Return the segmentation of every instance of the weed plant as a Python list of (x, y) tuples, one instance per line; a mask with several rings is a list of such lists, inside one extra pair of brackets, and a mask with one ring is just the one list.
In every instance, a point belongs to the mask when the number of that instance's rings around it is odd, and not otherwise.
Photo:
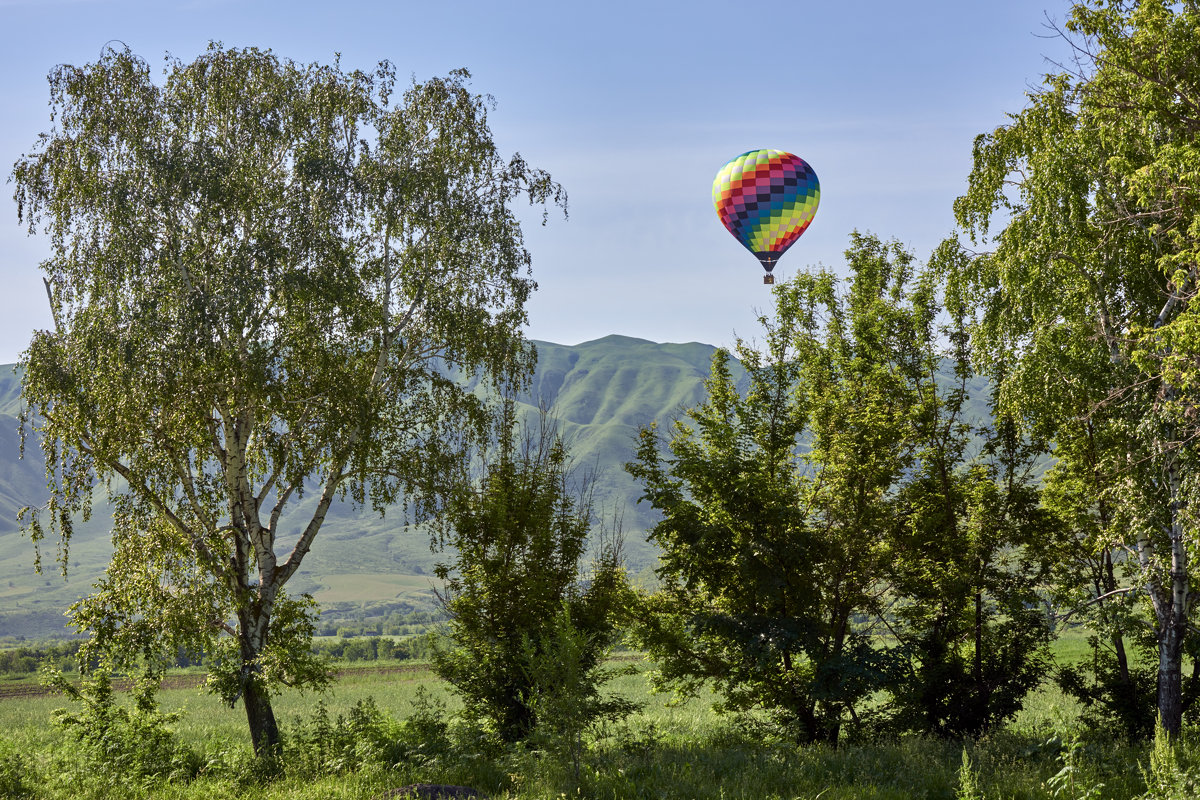
[(26, 762), (26, 757), (16, 743), (6, 738), (0, 738), (0, 797), (22, 800), (33, 796), (33, 789), (30, 780), (32, 773)]

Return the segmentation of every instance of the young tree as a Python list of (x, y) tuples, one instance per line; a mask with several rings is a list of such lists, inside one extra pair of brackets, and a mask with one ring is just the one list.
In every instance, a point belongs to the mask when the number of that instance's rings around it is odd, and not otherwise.
[(1064, 35), (1078, 48), (1075, 68), (1050, 76), (1027, 108), (1005, 125), (977, 139), (968, 193), (955, 204), (958, 219), (978, 240), (986, 240), (992, 218), (1001, 213), (1005, 228), (989, 242), (995, 249), (963, 261), (951, 283), (980, 308), (975, 348), (985, 366), (1003, 361), (1013, 364), (997, 387), (1002, 404), (1018, 418), (1031, 418), (1047, 438), (1062, 444), (1063, 474), (1098, 482), (1090, 507), (1106, 533), (1092, 552), (1103, 560), (1103, 549), (1118, 543), (1135, 569), (1128, 583), (1116, 589), (1106, 578), (1095, 584), (1091, 600), (1096, 603), (1137, 586), (1151, 606), (1158, 655), (1157, 704), (1163, 726), (1177, 736), (1185, 703), (1181, 663), (1189, 635), (1194, 588), (1196, 471), (1195, 432), (1198, 312), (1193, 302), (1200, 277), (1200, 198), (1195, 181), (1200, 159), (1195, 133), (1200, 122), (1199, 6), (1191, 0), (1177, 4), (1103, 0), (1074, 6)]
[(889, 610), (906, 666), (888, 688), (898, 726), (943, 737), (978, 736), (1020, 711), (1026, 694), (1040, 684), (1050, 663), (1051, 625), (1038, 593), (1043, 583), (1045, 540), (1057, 534), (1056, 519), (1039, 505), (1039, 494), (1028, 479), (1029, 453), (1015, 426), (1000, 420), (980, 457), (969, 465), (963, 458), (947, 464), (937, 454), (926, 451), (896, 496), (902, 512), (888, 572), (896, 604)]
[(514, 404), (507, 400), (492, 452), (482, 452), (482, 475), (477, 483), (450, 497), (437, 524), (437, 543), (455, 554), (451, 563), (438, 565), (436, 574), (446, 582), (443, 598), (455, 647), (436, 655), (435, 670), (461, 694), (468, 710), (492, 722), (504, 742), (524, 741), (539, 725), (564, 726), (565, 719), (539, 719), (539, 714), (573, 714), (572, 724), (585, 725), (595, 719), (629, 712), (630, 704), (617, 698), (602, 698), (598, 689), (607, 676), (602, 663), (631, 600), (617, 538), (602, 542), (589, 574), (580, 569), (595, 522), (586, 480), (574, 488), (566, 445), (543, 415), (539, 429), (530, 431), (518, 423)]
[[(243, 700), (256, 753), (272, 751), (280, 740), (269, 697), (279, 686), (320, 682), (321, 670), (306, 657), (311, 600), (288, 598), (283, 587), (300, 568), (335, 498), (348, 496), (379, 511), (400, 500), (425, 516), (473, 437), (487, 433), (490, 415), (482, 402), (445, 377), (446, 366), (501, 378), (526, 374), (534, 355), (519, 333), (532, 281), (513, 202), (566, 204), (561, 188), (517, 156), (503, 160), (488, 129), (489, 99), (470, 93), (465, 70), (410, 87), (396, 100), (393, 68), (385, 62), (372, 74), (282, 60), (269, 52), (212, 46), (190, 65), (168, 58), (164, 83), (155, 84), (147, 64), (128, 51), (108, 50), (95, 65), (58, 67), (49, 75), (53, 126), (13, 168), (20, 219), (50, 236), (54, 254), (42, 264), (56, 328), (37, 333), (23, 357), (23, 395), (45, 452), (51, 500), (23, 517), (36, 542), (48, 530), (58, 534), (65, 571), (73, 513), (89, 511), (97, 482), (115, 502), (115, 555), (98, 593), (79, 606), (76, 619), (113, 657), (175, 652), (179, 645), (215, 653), (214, 684), (228, 702)], [(297, 522), (282, 521), (305, 493), (317, 495)]]
[(960, 254), (953, 248), (940, 248), (911, 294), (914, 346), (898, 351), (894, 357), (904, 368), (916, 399), (909, 414), (906, 435), (911, 464), (894, 488), (897, 525), (889, 537), (887, 626), (897, 641), (896, 655), (903, 665), (889, 683), (891, 722), (897, 727), (945, 737), (977, 736), (1019, 711), (1028, 692), (1040, 683), (1049, 661), (1050, 622), (1039, 601), (1048, 541), (1058, 536), (1058, 521), (1043, 509), (1029, 475), (1042, 448), (1025, 440), (1012, 421), (994, 413), (991, 423), (968, 418), (973, 393), (987, 395), (973, 371), (966, 308), (953, 302), (943, 305), (937, 279)]
[[(915, 271), (912, 257), (897, 244), (855, 234), (846, 255), (852, 276), (844, 284), (828, 272), (800, 276), (776, 288), (776, 315), (766, 320), (766, 352), (738, 345), (750, 386), (742, 393), (733, 380), (725, 353), (715, 355), (707, 402), (689, 411), (667, 444), (667, 456), (653, 427), (643, 431), (637, 462), (627, 468), (646, 485), (646, 497), (665, 517), (650, 535), (662, 546), (664, 590), (652, 600), (646, 641), (660, 661), (662, 681), (688, 689), (705, 679), (714, 680), (731, 708), (769, 708), (802, 740), (837, 742), (846, 719), (861, 724), (859, 709), (876, 689), (889, 691), (891, 721), (910, 729), (947, 736), (978, 733), (1013, 714), (1042, 675), (1050, 629), (1035, 596), (1041, 564), (1035, 544), (1053, 525), (1024, 476), (1032, 453), (1011, 426), (997, 424), (988, 453), (969, 452), (975, 430), (965, 418), (973, 376), (963, 307), (942, 308), (937, 279), (952, 251), (941, 251), (927, 270)], [(895, 636), (890, 646), (870, 634), (886, 628)]]
[(897, 523), (890, 491), (907, 464), (906, 429), (915, 398), (898, 353), (914, 349), (914, 309), (905, 302), (912, 260), (898, 245), (855, 234), (846, 256), (853, 274), (844, 293), (832, 273), (802, 274), (775, 289), (775, 317), (761, 319), (767, 333), (763, 352), (741, 342), (737, 351), (748, 376), (748, 389), (739, 392), (723, 350), (714, 355), (707, 400), (676, 423), (665, 451), (655, 427), (642, 430), (637, 460), (627, 468), (645, 486), (646, 498), (664, 517), (650, 534), (663, 550), (660, 572), (664, 585), (647, 615), (647, 644), (660, 662), (662, 681), (688, 689), (707, 679), (715, 682), (730, 709), (767, 708), (800, 740), (837, 743), (843, 723), (884, 680), (886, 655), (874, 647), (858, 619), (879, 613), (888, 535)]

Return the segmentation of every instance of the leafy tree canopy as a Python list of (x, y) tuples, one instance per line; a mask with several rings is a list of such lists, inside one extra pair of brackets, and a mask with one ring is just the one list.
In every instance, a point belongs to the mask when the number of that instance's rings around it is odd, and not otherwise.
[[(525, 302), (534, 287), (514, 203), (565, 204), (565, 194), (548, 174), (498, 152), (487, 125), (491, 99), (471, 93), (465, 69), (399, 90), (388, 62), (369, 73), (334, 65), (298, 64), (263, 51), (212, 46), (191, 64), (168, 57), (160, 84), (145, 62), (127, 50), (108, 50), (95, 65), (57, 67), (49, 76), (52, 127), (14, 167), (15, 199), (30, 232), (48, 235), (53, 254), (42, 264), (56, 329), (36, 333), (22, 360), (27, 421), (42, 437), (51, 492), (48, 505), (23, 516), (36, 541), (49, 529), (59, 535), (64, 570), (74, 512), (87, 513), (98, 483), (116, 500), (114, 564), (96, 594), (77, 607), (77, 624), (94, 632), (98, 648), (149, 655), (182, 646), (223, 652), (216, 684), (226, 700), (244, 699), (257, 750), (277, 743), (268, 687), (319, 681), (320, 670), (300, 657), (311, 625), (303, 601), (287, 599), (282, 587), (300, 568), (334, 498), (347, 495), (380, 511), (400, 499), (419, 517), (435, 511), (435, 497), (474, 436), (487, 432), (489, 415), (483, 403), (446, 377), (446, 367), (484, 372), (496, 382), (526, 375), (534, 355), (521, 336)], [(282, 511), (311, 492), (317, 498), (305, 523), (293, 531), (280, 529)], [(232, 634), (227, 647), (214, 642), (221, 631)]]
[[(1064, 34), (1077, 50), (1075, 64), (1051, 76), (1023, 112), (977, 140), (968, 191), (954, 206), (959, 220), (989, 250), (964, 260), (951, 275), (951, 288), (980, 310), (974, 336), (982, 364), (1004, 375), (997, 388), (1002, 404), (1055, 442), (1060, 457), (1055, 495), (1103, 566), (1105, 547), (1129, 553), (1128, 586), (1145, 586), (1159, 650), (1158, 705), (1163, 725), (1177, 734), (1183, 708), (1180, 667), (1196, 588), (1190, 565), (1195, 558), (1196, 455), (1194, 449), (1198, 319), (1194, 299), (1200, 274), (1200, 145), (1200, 63), (1196, 62), (1200, 11), (1198, 4), (1098, 0), (1074, 5)], [(1118, 584), (1104, 566), (1091, 599), (1097, 602)], [(988, 238), (997, 218), (1003, 229)]]
[[(452, 551), (453, 559), (438, 566), (438, 576), (446, 581), (442, 603), (451, 616), (450, 632), (456, 646), (437, 655), (435, 669), (459, 692), (469, 713), (492, 724), (503, 741), (523, 741), (540, 728), (543, 733), (569, 722), (585, 726), (597, 720), (620, 717), (633, 708), (628, 701), (602, 697), (599, 686), (611, 675), (602, 665), (633, 600), (621, 560), (619, 532), (597, 523), (591, 495), (591, 480), (573, 469), (565, 440), (544, 415), (536, 428), (518, 424), (514, 402), (507, 401), (493, 447), (481, 452), (481, 475), (450, 500), (436, 526), (439, 543)], [(600, 534), (590, 570), (583, 566), (591, 535)]]

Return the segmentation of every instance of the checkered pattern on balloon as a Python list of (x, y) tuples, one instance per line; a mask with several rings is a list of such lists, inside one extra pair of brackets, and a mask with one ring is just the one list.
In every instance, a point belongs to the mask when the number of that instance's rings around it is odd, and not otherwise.
[(714, 205), (723, 224), (744, 247), (756, 256), (766, 271), (764, 283), (770, 284), (774, 282), (771, 272), (781, 256), (808, 228), (817, 210), (820, 196), (819, 180), (813, 170), (802, 158), (780, 150), (761, 149), (743, 153), (726, 164), (714, 179), (712, 191)]

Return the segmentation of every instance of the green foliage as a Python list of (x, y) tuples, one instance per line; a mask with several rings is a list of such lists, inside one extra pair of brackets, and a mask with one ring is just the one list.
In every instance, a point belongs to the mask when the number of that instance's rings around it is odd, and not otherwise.
[[(18, 215), (32, 233), (48, 233), (52, 254), (43, 264), (55, 328), (36, 333), (22, 360), (23, 428), (39, 433), (51, 498), (45, 507), (25, 509), (22, 520), (36, 543), (48, 532), (58, 534), (61, 567), (68, 567), (73, 515), (89, 516), (97, 484), (114, 504), (114, 557), (97, 593), (77, 608), (77, 623), (92, 633), (97, 649), (154, 659), (179, 651), (220, 653), (217, 685), (244, 703), (256, 747), (265, 754), (279, 745), (269, 686), (321, 684), (323, 672), (307, 655), (305, 612), (281, 590), (298, 571), (336, 498), (381, 512), (398, 501), (423, 518), (491, 420), (479, 396), (445, 376), (448, 367), (498, 383), (527, 376), (534, 355), (520, 334), (532, 281), (514, 202), (566, 204), (561, 187), (518, 157), (502, 158), (488, 128), (489, 99), (470, 92), (465, 69), (396, 92), (394, 69), (386, 62), (370, 73), (280, 59), (270, 52), (213, 45), (190, 65), (168, 57), (163, 84), (152, 82), (149, 65), (127, 50), (105, 50), (96, 64), (57, 67), (49, 78), (53, 127), (13, 168)], [(316, 497), (297, 518), (282, 526), (283, 512), (301, 505), (307, 493)]]
[[(886, 569), (893, 595), (888, 626), (906, 663), (889, 685), (890, 726), (946, 737), (979, 736), (1019, 712), (1026, 695), (1041, 682), (1049, 662), (1050, 624), (1039, 602), (1046, 571), (1045, 543), (1059, 536), (1060, 522), (1040, 507), (1040, 497), (1030, 478), (1041, 446), (1026, 440), (1011, 418), (995, 412), (990, 424), (976, 430), (965, 418), (973, 375), (965, 308), (952, 297), (943, 309), (931, 281), (958, 258), (944, 248), (934, 254), (930, 272), (911, 294), (915, 320), (920, 322), (911, 347), (901, 353), (916, 400), (911, 407), (906, 438), (912, 457), (910, 472), (896, 485), (897, 527), (889, 542), (892, 557)], [(939, 362), (948, 357), (953, 367), (953, 380), (938, 381)], [(946, 322), (935, 327), (934, 320), (944, 314)], [(939, 336), (949, 349), (935, 343)]]
[(834, 275), (801, 276), (776, 288), (776, 318), (767, 321), (764, 353), (739, 342), (738, 354), (749, 379), (744, 393), (734, 384), (726, 351), (714, 355), (707, 400), (676, 423), (665, 448), (654, 425), (642, 430), (636, 461), (626, 467), (645, 487), (645, 497), (664, 517), (650, 534), (663, 551), (659, 574), (664, 586), (644, 612), (643, 640), (661, 666), (660, 682), (689, 693), (705, 680), (715, 680), (729, 709), (767, 708), (801, 740), (836, 742), (843, 716), (879, 686), (881, 674), (879, 655), (852, 623), (857, 614), (870, 609), (881, 562), (883, 533), (889, 527), (882, 495), (901, 469), (894, 404), (898, 382), (884, 355), (895, 316), (887, 301), (890, 261), (872, 258), (884, 247), (874, 240), (855, 237), (854, 254), (861, 254), (861, 277), (846, 300), (838, 299)]
[(17, 675), (37, 672), (44, 663), (60, 670), (75, 670), (77, 663), (77, 656), (81, 643), (80, 641), (67, 642), (18, 647), (0, 651), (0, 674)]
[(366, 661), (412, 661), (427, 662), (432, 659), (435, 645), (428, 635), (411, 635), (398, 640), (384, 637), (353, 637), (341, 638), (331, 641), (315, 641), (312, 648), (314, 654), (325, 659), (340, 659), (351, 662)]
[(855, 233), (846, 254), (852, 277), (844, 284), (828, 271), (798, 277), (777, 287), (775, 316), (763, 319), (767, 345), (761, 353), (741, 343), (737, 352), (748, 375), (744, 392), (734, 384), (725, 352), (715, 355), (706, 402), (689, 410), (664, 444), (654, 426), (643, 430), (632, 474), (644, 483), (647, 499), (665, 517), (650, 534), (664, 551), (659, 575), (665, 586), (646, 607), (643, 641), (661, 664), (660, 681), (686, 692), (714, 680), (731, 710), (765, 709), (802, 741), (837, 742), (847, 719), (857, 734), (867, 731), (868, 698), (885, 687), (892, 696), (884, 709), (892, 726), (945, 736), (975, 735), (1013, 715), (1046, 668), (1049, 629), (1036, 604), (1042, 563), (1030, 547), (1054, 528), (1027, 479), (1034, 453), (1009, 424), (998, 422), (974, 463), (969, 452), (977, 433), (963, 419), (973, 377), (962, 305), (942, 308), (936, 291), (939, 262), (916, 275), (912, 256), (898, 245)]
[(539, 430), (519, 435), (514, 403), (507, 401), (497, 433), (495, 453), (482, 452), (482, 474), (478, 482), (449, 498), (438, 524), (438, 544), (455, 552), (454, 561), (438, 566), (437, 575), (445, 580), (444, 605), (450, 616), (449, 631), (455, 647), (435, 654), (436, 670), (460, 692), (469, 712), (492, 723), (503, 742), (525, 740), (539, 726), (538, 702), (551, 711), (553, 690), (543, 683), (567, 678), (547, 666), (562, 657), (572, 662), (570, 694), (585, 723), (609, 710), (605, 703), (588, 704), (605, 674), (599, 667), (632, 598), (621, 562), (619, 535), (602, 541), (588, 575), (580, 570), (594, 522), (587, 487), (573, 494), (566, 445), (542, 416)]
[[(1120, 682), (1101, 681), (1120, 697), (1109, 705), (1127, 708), (1141, 699), (1123, 652), (1130, 621), (1150, 619), (1159, 648), (1158, 708), (1167, 730), (1178, 735), (1186, 697), (1198, 696), (1194, 686), (1184, 692), (1181, 665), (1189, 634), (1195, 553), (1193, 508), (1197, 499), (1195, 431), (1198, 310), (1193, 303), (1200, 280), (1200, 194), (1194, 190), (1200, 170), (1196, 108), (1200, 106), (1200, 69), (1195, 59), (1200, 10), (1195, 3), (1097, 1), (1074, 4), (1064, 32), (1080, 56), (1074, 69), (1048, 76), (1044, 87), (1031, 95), (1029, 106), (1006, 124), (977, 138), (968, 190), (954, 205), (959, 222), (991, 250), (957, 260), (949, 286), (976, 315), (974, 338), (981, 365), (997, 375), (1000, 405), (1053, 444), (1061, 466), (1061, 492), (1051, 500), (1074, 522), (1077, 555), (1072, 610), (1085, 603), (1106, 606), (1090, 617), (1100, 641), (1113, 646)], [(1102, 600), (1118, 588), (1144, 587), (1143, 607), (1136, 616)], [(1127, 553), (1124, 576), (1103, 566), (1112, 552)], [(1127, 730), (1143, 728), (1143, 713), (1121, 712)], [(988, 240), (992, 220), (1001, 219), (1004, 229)]]
[(419, 765), (423, 765), (448, 752), (452, 746), (449, 734), (448, 713), (445, 701), (431, 694), (422, 684), (412, 699), (409, 713), (402, 722), (402, 730), (397, 740), (404, 746), (403, 758)]
[(958, 775), (958, 785), (954, 800), (984, 800), (984, 796), (978, 784), (978, 777), (971, 762), (965, 746), (962, 751), (962, 760)]
[[(975, 736), (995, 728), (1019, 711), (1026, 695), (1041, 683), (1050, 664), (1050, 625), (1039, 598), (1044, 572), (1038, 554), (1042, 543), (1056, 534), (1055, 520), (1038, 507), (1038, 493), (1014, 474), (1005, 457), (964, 468), (941, 460), (925, 460), (918, 475), (900, 489), (899, 499), (907, 514), (891, 572), (897, 597), (893, 630), (910, 665), (889, 687), (894, 726), (947, 737)], [(990, 444), (1006, 441), (1015, 448), (1011, 426), (1002, 425)]]
[(556, 617), (548, 638), (539, 644), (526, 637), (524, 657), (531, 684), (529, 703), (537, 724), (527, 742), (532, 748), (546, 752), (561, 763), (569, 764), (574, 787), (580, 787), (586, 733), (604, 724), (620, 721), (640, 708), (642, 704), (614, 695), (603, 697), (599, 689), (617, 675), (632, 673), (632, 667), (620, 668), (606, 667), (595, 658), (595, 647), (590, 634), (575, 625), (567, 605)]
[(1114, 725), (1131, 738), (1143, 739), (1151, 737), (1156, 718), (1158, 673), (1157, 626), (1150, 605), (1133, 590), (1138, 579), (1136, 561), (1122, 548), (1123, 527), (1132, 523), (1120, 495), (1110, 483), (1114, 459), (1125, 449), (1120, 418), (1103, 408), (1093, 410), (1081, 424), (1060, 426), (1056, 438), (1056, 462), (1045, 475), (1043, 500), (1066, 525), (1066, 535), (1052, 544), (1047, 553), (1054, 563), (1048, 582), (1049, 593), (1055, 604), (1069, 609), (1062, 619), (1086, 625), (1090, 658), (1060, 668), (1055, 677), (1061, 687), (1088, 708), (1088, 716), (1099, 724)]
[(26, 800), (34, 796), (33, 787), (37, 782), (30, 763), (14, 742), (4, 737), (0, 737), (0, 796), (12, 800)]
[(315, 604), (310, 596), (295, 602), (281, 594), (276, 603), (266, 644), (253, 659), (247, 659), (236, 641), (231, 637), (220, 638), (209, 654), (208, 662), (209, 672), (207, 687), (232, 707), (251, 684), (261, 694), (269, 696), (275, 687), (283, 686), (304, 690), (321, 691), (328, 687), (333, 675), (331, 664), (312, 649), (313, 621), (316, 613)]
[(75, 710), (57, 709), (53, 715), (55, 725), (65, 730), (78, 745), (79, 769), (78, 779), (86, 783), (96, 782), (145, 783), (190, 779), (199, 768), (197, 755), (179, 741), (171, 726), (179, 722), (183, 715), (179, 712), (165, 713), (159, 710), (156, 697), (160, 675), (147, 673), (135, 681), (131, 691), (132, 707), (126, 707), (118, 703), (114, 694), (110, 671), (102, 668), (85, 678), (78, 688), (57, 671), (49, 668), (46, 673), (48, 685), (65, 694), (75, 703)]
[(1085, 662), (1059, 666), (1054, 678), (1065, 693), (1079, 701), (1086, 708), (1085, 717), (1099, 726), (1116, 728), (1130, 738), (1138, 740), (1148, 739), (1156, 721), (1157, 679), (1156, 647), (1151, 632), (1143, 628), (1132, 642), (1124, 636), (1114, 642), (1112, 637), (1105, 641), (1095, 634), (1087, 638), (1092, 657)]
[(1148, 764), (1144, 765), (1139, 764), (1146, 784), (1146, 793), (1141, 797), (1145, 800), (1182, 800), (1195, 797), (1200, 789), (1200, 782), (1194, 772), (1187, 769), (1181, 764), (1176, 745), (1161, 724), (1157, 724), (1152, 746), (1148, 755)]
[(284, 761), (290, 774), (314, 777), (342, 774), (363, 769), (368, 766), (391, 765), (398, 760), (398, 725), (380, 710), (372, 698), (356, 702), (347, 713), (332, 717), (324, 701), (319, 700), (309, 718), (298, 720), (288, 733), (284, 750)]
[(1085, 769), (1080, 762), (1084, 745), (1080, 738), (1072, 731), (1059, 755), (1061, 769), (1045, 781), (1051, 792), (1051, 796), (1057, 798), (1062, 797), (1071, 800), (1095, 800), (1102, 797), (1103, 783), (1088, 783)]
[[(648, 796), (665, 800), (719, 800), (731, 798), (786, 800), (953, 798), (959, 786), (963, 743), (921, 736), (890, 737), (868, 742), (843, 741), (839, 747), (796, 747), (795, 743), (736, 725), (711, 711), (712, 693), (682, 704), (668, 704), (649, 691), (645, 672), (614, 678), (612, 689), (646, 705), (623, 722), (587, 732), (580, 772), (580, 795), (610, 800)], [(407, 673), (401, 678), (357, 672), (343, 675), (325, 699), (330, 722), (349, 717), (354, 706), (372, 696), (398, 746), (383, 760), (335, 774), (268, 774), (256, 766), (248, 741), (214, 697), (166, 687), (158, 695), (163, 706), (175, 708), (187, 701), (188, 715), (173, 726), (177, 736), (200, 754), (200, 771), (188, 780), (144, 785), (122, 784), (121, 796), (154, 800), (320, 800), (324, 798), (376, 797), (397, 786), (421, 781), (470, 785), (493, 797), (536, 800), (576, 794), (569, 764), (521, 746), (502, 748), (480, 736), (440, 702), (450, 689), (430, 672)], [(1062, 768), (1063, 744), (1070, 739), (1070, 721), (1051, 711), (1065, 702), (1052, 686), (1015, 721), (967, 746), (978, 787), (988, 798), (1050, 799), (1048, 780)], [(24, 782), (39, 800), (114, 797), (113, 781), (96, 778), (93, 791), (74, 778), (83, 770), (76, 756), (80, 748), (66, 731), (45, 724), (45, 715), (61, 698), (0, 701), (0, 725), (29, 772)], [(1075, 755), (1082, 788), (1103, 781), (1105, 798), (1133, 798), (1147, 790), (1136, 764), (1148, 764), (1150, 744), (1128, 742), (1106, 730), (1081, 727), (1083, 743)], [(286, 749), (298, 717), (311, 721), (315, 705), (291, 693), (278, 698)], [(1190, 734), (1174, 746), (1179, 769), (1197, 774), (1197, 750)], [(424, 684), (425, 709), (419, 712), (414, 699)]]
[[(642, 492), (624, 467), (639, 427), (654, 419), (669, 419), (680, 407), (698, 404), (704, 397), (703, 382), (710, 372), (713, 347), (700, 344), (659, 344), (627, 337), (611, 336), (569, 347), (536, 341), (538, 363), (529, 388), (516, 393), (518, 407), (536, 410), (538, 396), (570, 403), (570, 411), (556, 404), (554, 415), (577, 463), (595, 467), (594, 497), (597, 507), (623, 509), (624, 558), (631, 577), (641, 574), (651, 586), (659, 552), (643, 535), (658, 519), (648, 503), (635, 503)], [(422, 632), (418, 626), (441, 611), (429, 581), (439, 556), (430, 551), (425, 531), (405, 525), (399, 513), (380, 518), (368, 509), (354, 510), (349, 499), (335, 502), (300, 572), (286, 586), (292, 597), (310, 592), (322, 607), (317, 634), (330, 637), (345, 628), (360, 636), (403, 635)], [(10, 612), (0, 619), (0, 633), (23, 634), (28, 638), (56, 636), (62, 629), (62, 613), (100, 576), (111, 557), (108, 510), (97, 506), (91, 523), (79, 525), (72, 540), (70, 580), (50, 580), (29, 571), (28, 543), (20, 537), (0, 537), (0, 588), (9, 581)], [(985, 379), (972, 378), (962, 421), (980, 427), (991, 418), (987, 403), (990, 391)], [(15, 459), (15, 443), (6, 462), (4, 442), (0, 441), (0, 472), (7, 467), (31, 472), (29, 487), (35, 498), (45, 482), (40, 467)], [(318, 499), (310, 493), (300, 506), (280, 516), (281, 530), (302, 525), (304, 509)], [(0, 394), (11, 385), (19, 396), (20, 376), (7, 376), (0, 367)], [(953, 378), (952, 361), (942, 361), (938, 379), (940, 386)], [(746, 378), (739, 362), (732, 361), (732, 380), (742, 390)], [(3, 511), (5, 488), (0, 480), (0, 507)], [(0, 439), (6, 423), (0, 418)]]

